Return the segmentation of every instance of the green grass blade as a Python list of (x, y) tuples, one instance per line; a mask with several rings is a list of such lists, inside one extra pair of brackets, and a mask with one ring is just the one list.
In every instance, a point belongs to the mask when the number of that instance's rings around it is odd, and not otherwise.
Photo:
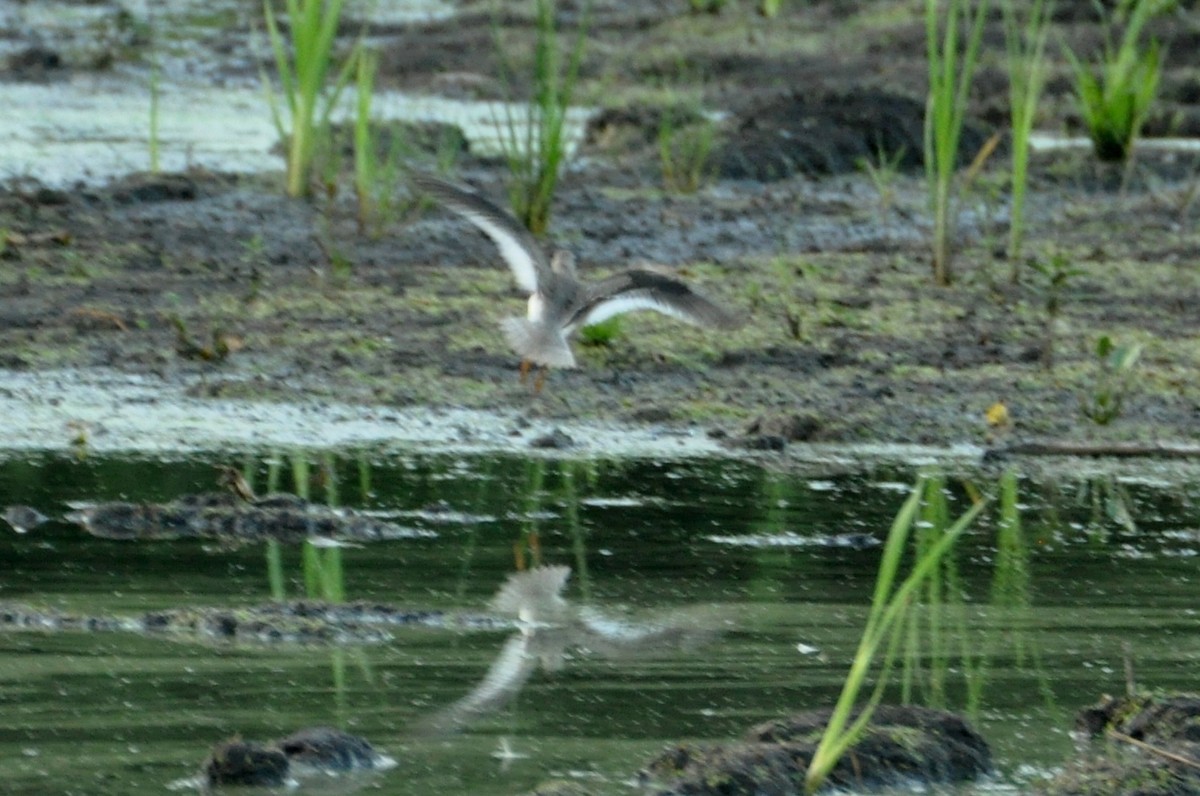
[(289, 109), (293, 109), (296, 91), (294, 82), (292, 78), (292, 70), (283, 39), (278, 29), (275, 16), (269, 0), (264, 0), (263, 4), (265, 24), (268, 32), (268, 37), (274, 57), (283, 95), (288, 103)]
[(875, 588), (872, 598), (872, 607), (868, 620), (868, 627), (877, 620), (889, 595), (905, 549), (910, 531), (921, 504), (921, 498), (925, 488), (926, 478), (921, 476), (893, 521), (886, 540)]
[[(981, 501), (974, 505), (941, 535), (916, 562), (902, 584), (892, 592), (880, 588), (882, 583), (892, 581), (899, 563), (895, 549), (902, 546), (893, 544), (890, 535), (881, 561), (872, 608), (862, 637), (841, 694), (806, 774), (806, 789), (810, 794), (820, 787), (839, 758), (853, 743), (869, 722), (874, 707), (881, 697), (886, 680), (881, 676), (869, 701), (848, 729), (849, 716), (880, 645), (887, 639), (883, 670), (890, 673), (900, 636), (901, 620), (914, 600), (917, 591), (934, 572), (944, 557), (986, 504)], [(915, 519), (920, 498), (928, 488), (926, 479), (922, 478), (892, 524), (892, 532), (907, 539)]]
[(266, 550), (266, 555), (268, 575), (268, 580), (272, 601), (281, 602), (286, 599), (285, 583), (282, 556), (281, 544), (276, 540), (272, 539), (267, 541)]

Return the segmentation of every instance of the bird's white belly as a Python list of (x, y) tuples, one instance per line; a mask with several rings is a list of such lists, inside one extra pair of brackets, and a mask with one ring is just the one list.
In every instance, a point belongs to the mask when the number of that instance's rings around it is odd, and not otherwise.
[(545, 308), (544, 301), (539, 294), (535, 293), (530, 295), (528, 301), (527, 318), (532, 322), (536, 323), (541, 321), (543, 317)]

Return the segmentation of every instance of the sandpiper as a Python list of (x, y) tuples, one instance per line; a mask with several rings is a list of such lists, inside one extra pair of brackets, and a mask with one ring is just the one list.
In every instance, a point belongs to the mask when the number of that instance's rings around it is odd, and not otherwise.
[(521, 357), (522, 382), (533, 365), (542, 366), (534, 387), (540, 390), (549, 367), (571, 368), (577, 365), (567, 339), (579, 329), (632, 310), (650, 309), (696, 325), (730, 329), (740, 326), (743, 321), (673, 276), (644, 268), (630, 268), (596, 282), (583, 282), (577, 277), (574, 254), (559, 248), (548, 259), (530, 232), (512, 215), (478, 194), (428, 174), (413, 174), (413, 184), (441, 204), (466, 219), (487, 235), (498, 248), (501, 256), (512, 271), (519, 287), (529, 294), (527, 316), (506, 318), (500, 323), (510, 345)]

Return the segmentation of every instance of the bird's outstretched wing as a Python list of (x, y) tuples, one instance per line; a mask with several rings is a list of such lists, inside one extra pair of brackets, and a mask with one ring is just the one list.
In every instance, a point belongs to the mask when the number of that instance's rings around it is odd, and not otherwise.
[(509, 213), (482, 196), (429, 174), (415, 172), (411, 177), (414, 184), (440, 204), (463, 217), (485, 233), (497, 246), (501, 256), (511, 269), (519, 286), (529, 293), (536, 292), (542, 273), (549, 271), (549, 263), (537, 242), (528, 230)]
[(653, 310), (699, 326), (732, 329), (743, 325), (743, 319), (715, 303), (675, 277), (645, 269), (630, 269), (588, 286), (588, 297), (581, 305), (570, 325), (576, 327), (595, 324), (622, 313), (638, 310)]
[(458, 731), (480, 717), (500, 709), (512, 698), (517, 695), (539, 665), (539, 658), (530, 652), (531, 636), (523, 633), (516, 633), (508, 639), (484, 677), (472, 691), (451, 705), (420, 721), (414, 729), (419, 734), (426, 735), (430, 734), (437, 735)]

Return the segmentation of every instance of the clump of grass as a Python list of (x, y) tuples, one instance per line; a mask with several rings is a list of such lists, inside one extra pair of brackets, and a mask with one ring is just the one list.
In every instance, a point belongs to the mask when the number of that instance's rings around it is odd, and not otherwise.
[(1047, 77), (1046, 46), (1054, 0), (1033, 0), (1023, 14), (1018, 10), (1019, 3), (1014, 0), (1005, 0), (1003, 10), (1008, 66), (1011, 137), (1011, 208), (1007, 254), (1012, 264), (1011, 281), (1015, 284), (1019, 279), (1019, 270), (1016, 265), (1020, 258), (1024, 232), (1024, 206), (1028, 179), (1029, 141), (1038, 105)]
[(581, 344), (592, 347), (608, 347), (619, 337), (621, 330), (621, 316), (614, 316), (598, 323), (582, 327), (579, 332), (579, 339)]
[[(805, 312), (797, 298), (798, 289), (801, 277), (807, 277), (804, 261), (795, 262), (779, 256), (772, 263), (776, 281), (778, 306), (786, 332), (792, 340), (799, 341), (807, 339), (808, 333)], [(814, 305), (815, 301), (810, 295), (808, 303)]]
[[(947, 0), (944, 20), (942, 20), (938, 0), (926, 0), (926, 29), (929, 87), (925, 123), (925, 164), (934, 217), (933, 274), (936, 285), (947, 285), (952, 282), (951, 247), (954, 205), (954, 175), (958, 159), (959, 143), (967, 109), (968, 95), (977, 62), (988, 5), (987, 0)], [(960, 37), (964, 26), (968, 33), (960, 48)]]
[(351, 75), (354, 59), (348, 58), (338, 72), (331, 91), (326, 92), (333, 63), (333, 48), (344, 0), (285, 0), (290, 40), (286, 40), (280, 31), (270, 0), (263, 0), (264, 17), (282, 92), (287, 105), (290, 128), (286, 128), (274, 92), (268, 92), (273, 119), (281, 137), (287, 141), (287, 194), (294, 197), (308, 197), (311, 193), (311, 174), (322, 136), (328, 137), (329, 117)]
[[(1073, 70), (1077, 102), (1097, 156), (1101, 161), (1124, 162), (1129, 158), (1136, 138), (1156, 96), (1161, 76), (1161, 47), (1155, 39), (1143, 47), (1141, 39), (1146, 24), (1154, 17), (1174, 7), (1176, 0), (1122, 0), (1113, 13), (1100, 60), (1095, 66), (1083, 63), (1069, 47), (1064, 47), (1064, 52)], [(1119, 44), (1113, 45), (1112, 28), (1125, 27)]]
[[(536, 235), (548, 229), (552, 199), (567, 153), (566, 122), (582, 58), (586, 23), (581, 23), (564, 67), (559, 50), (559, 38), (554, 19), (555, 0), (535, 0), (535, 40), (532, 72), (533, 92), (530, 101), (525, 104), (524, 120), (516, 119), (506, 103), (506, 119), (499, 125), (504, 154), (512, 179), (509, 186), (510, 204), (517, 218)], [(497, 36), (505, 76), (512, 75), (512, 70)]]
[(888, 213), (895, 199), (895, 185), (905, 152), (904, 147), (899, 147), (892, 155), (887, 154), (881, 142), (877, 146), (874, 158), (861, 157), (856, 160), (857, 167), (867, 175), (877, 192), (881, 217)]
[(211, 344), (198, 343), (190, 333), (184, 321), (178, 314), (170, 313), (165, 316), (174, 328), (176, 335), (175, 353), (185, 359), (216, 363), (222, 362), (243, 346), (240, 339), (217, 328), (211, 329)]
[[(806, 792), (812, 794), (822, 785), (838, 761), (863, 734), (888, 682), (906, 615), (917, 593), (938, 568), (942, 559), (951, 549), (985, 504), (979, 501), (952, 524), (946, 524), (943, 531), (919, 552), (909, 573), (899, 585), (895, 586), (904, 553), (913, 530), (919, 523), (921, 507), (937, 500), (943, 487), (941, 479), (921, 476), (894, 520), (885, 543), (869, 614), (859, 646), (837, 703), (808, 768), (805, 783)], [(883, 655), (874, 689), (852, 724), (850, 717), (869, 673), (881, 651)]]
[(1095, 351), (1099, 372), (1095, 386), (1089, 395), (1080, 398), (1080, 408), (1083, 415), (1098, 425), (1107, 425), (1121, 415), (1124, 407), (1124, 400), (1132, 385), (1134, 372), (1142, 351), (1142, 344), (1136, 343), (1118, 347), (1108, 335), (1102, 335), (1097, 342)]
[(402, 178), (403, 162), (408, 154), (405, 139), (398, 124), (394, 129), (385, 155), (381, 158), (377, 150), (378, 142), (371, 120), (371, 101), (378, 62), (378, 53), (360, 48), (355, 58), (356, 66), (355, 116), (353, 129), (354, 183), (357, 206), (357, 223), (360, 234), (368, 232), (374, 237), (381, 235), (385, 224), (397, 215), (396, 190)]
[(669, 110), (662, 115), (657, 136), (663, 183), (666, 190), (681, 193), (693, 193), (699, 190), (710, 175), (710, 159), (716, 140), (716, 127), (712, 120), (702, 116), (698, 122), (681, 126), (677, 122), (673, 111)]

